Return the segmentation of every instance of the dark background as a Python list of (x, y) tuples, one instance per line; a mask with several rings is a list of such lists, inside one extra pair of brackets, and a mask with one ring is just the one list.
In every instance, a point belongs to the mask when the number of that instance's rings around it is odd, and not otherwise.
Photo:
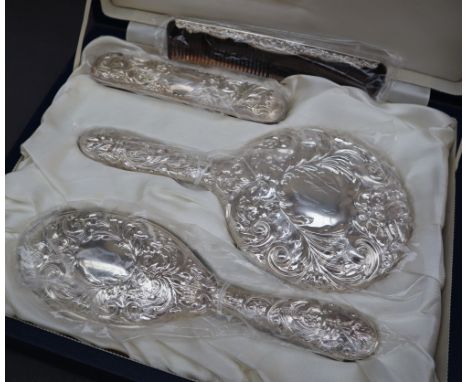
[[(6, 120), (5, 149), (7, 158), (12, 157), (12, 163), (17, 157), (18, 143), (31, 119), (66, 68), (71, 65), (77, 42), (83, 15), (85, 0), (48, 0), (44, 1), (6, 0)], [(77, 363), (23, 344), (6, 335), (6, 381), (49, 381), (103, 381), (108, 375), (88, 368), (84, 368)], [(13, 165), (7, 161), (7, 167)]]
[(24, 128), (74, 55), (81, 25), (85, 2), (81, 0), (45, 0), (41, 1), (19, 0), (6, 0), (6, 124), (7, 128), (6, 139), (6, 155), (10, 154), (12, 149), (19, 138)]
[[(6, 171), (10, 170), (19, 158), (19, 144), (29, 137), (38, 125), (43, 111), (51, 102), (53, 96), (70, 72), (81, 26), (85, 0), (7, 0), (5, 5), (6, 17), (6, 128), (5, 135)], [(20, 336), (27, 335), (33, 343), (38, 329), (26, 334), (24, 329), (7, 319), (6, 332), (6, 381), (17, 382), (111, 381), (127, 380), (92, 367), (86, 366), (77, 361), (62, 357), (55, 352), (64, 345), (58, 342), (48, 351), (24, 342)], [(155, 375), (153, 380), (168, 380)], [(148, 380), (141, 374), (141, 378), (131, 378), (137, 380)], [(37, 342), (41, 342), (43, 338), (37, 338)]]
[[(6, 172), (10, 171), (19, 158), (20, 143), (27, 139), (39, 124), (41, 116), (52, 100), (54, 95), (70, 73), (80, 30), (85, 4), (85, 0), (6, 0), (6, 126), (5, 130)], [(147, 381), (181, 381), (181, 379), (87, 347), (7, 318), (6, 333), (6, 381), (29, 381), (117, 381), (124, 380)], [(449, 381), (459, 380), (461, 375), (461, 244), (460, 236), (461, 216), (457, 214), (454, 261), (452, 304), (450, 364)], [(126, 23), (103, 18), (98, 4), (95, 0), (87, 36), (87, 41), (101, 34), (123, 35)], [(430, 105), (444, 111), (459, 120), (459, 135), (461, 135), (461, 97), (452, 97), (433, 92)], [(461, 207), (461, 167), (457, 175), (457, 205)]]

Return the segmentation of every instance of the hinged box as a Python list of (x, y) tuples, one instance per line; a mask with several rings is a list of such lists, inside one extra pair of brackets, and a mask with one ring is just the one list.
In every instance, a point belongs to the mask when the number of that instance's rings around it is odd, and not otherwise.
[[(422, 7), (417, 2), (377, 3), (367, 0), (338, 4), (320, 0), (302, 2), (297, 0), (284, 2), (270, 1), (250, 1), (238, 0), (230, 2), (175, 0), (165, 2), (141, 0), (132, 1), (120, 0), (101, 0), (102, 11), (109, 18), (102, 18), (111, 24), (113, 19), (129, 21), (129, 25), (119, 23), (119, 33), (122, 38), (123, 26), (128, 40), (135, 43), (151, 45), (151, 38), (166, 21), (173, 17), (203, 19), (209, 21), (239, 25), (246, 25), (313, 36), (326, 36), (337, 39), (344, 39), (365, 43), (393, 53), (401, 58), (401, 63), (395, 74), (395, 88), (389, 99), (395, 102), (410, 102), (426, 105), (431, 101), (429, 97), (443, 93), (451, 95), (461, 95), (461, 3), (457, 1), (438, 2), (433, 0)], [(454, 143), (449, 156), (447, 203), (445, 214), (444, 241), (445, 285), (443, 290), (441, 322), (435, 356), (437, 378), (446, 382), (448, 373), (449, 334), (455, 212), (455, 171), (457, 163), (456, 148)], [(87, 41), (101, 34), (100, 28), (86, 27), (89, 15), (85, 14), (82, 34), (77, 50), (76, 65), (81, 55), (83, 39)], [(99, 5), (95, 3), (92, 12), (99, 12)], [(129, 362), (117, 357), (115, 362)]]

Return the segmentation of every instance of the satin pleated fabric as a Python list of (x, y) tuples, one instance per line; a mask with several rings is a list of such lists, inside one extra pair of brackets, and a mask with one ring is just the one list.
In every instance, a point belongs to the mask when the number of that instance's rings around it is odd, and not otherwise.
[[(336, 85), (324, 79), (307, 76), (293, 76), (283, 82), (291, 94), (291, 108), (285, 120), (274, 126), (245, 121), (224, 115), (105, 87), (94, 82), (88, 75), (90, 60), (98, 54), (111, 50), (139, 53), (137, 46), (109, 37), (102, 37), (90, 43), (83, 55), (83, 63), (61, 88), (36, 131), (21, 147), (26, 159), (6, 179), (6, 306), (7, 314), (86, 341), (92, 344), (125, 352), (133, 359), (187, 378), (208, 381), (318, 381), (373, 381), (436, 381), (433, 356), (437, 342), (441, 305), (441, 291), (444, 281), (442, 229), (444, 220), (448, 175), (448, 153), (454, 138), (454, 121), (446, 115), (428, 107), (405, 104), (377, 104), (361, 91)], [(345, 293), (327, 293), (293, 288), (249, 263), (234, 246), (225, 225), (223, 210), (213, 194), (204, 190), (186, 186), (166, 177), (124, 171), (94, 162), (83, 155), (77, 145), (77, 139), (86, 129), (99, 126), (120, 128), (179, 145), (200, 150), (220, 152), (235, 149), (254, 138), (280, 128), (313, 126), (342, 132), (362, 140), (386, 157), (398, 171), (410, 195), (415, 222), (414, 231), (405, 257), (388, 276), (364, 290)], [(60, 318), (61, 312), (53, 311), (23, 286), (16, 275), (16, 247), (22, 233), (33, 220), (43, 213), (68, 205), (80, 206), (84, 203), (122, 210), (147, 217), (169, 227), (198, 252), (220, 277), (247, 287), (283, 296), (314, 297), (351, 305), (371, 317), (380, 329), (382, 342), (376, 354), (367, 360), (351, 363), (333, 361), (246, 328), (240, 322), (226, 318), (202, 317), (132, 329), (113, 328), (90, 322), (78, 323)]]

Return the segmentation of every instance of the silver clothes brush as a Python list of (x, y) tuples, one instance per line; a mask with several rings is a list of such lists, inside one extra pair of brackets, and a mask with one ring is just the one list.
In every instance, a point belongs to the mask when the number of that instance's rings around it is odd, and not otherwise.
[(199, 260), (196, 254), (176, 236), (152, 221), (122, 213), (100, 209), (65, 209), (48, 215), (36, 221), (24, 234), (18, 246), (18, 265), (22, 281), (54, 311), (69, 319), (85, 321), (90, 325), (92, 321), (132, 328), (153, 323), (213, 313), (234, 315), (261, 331), (283, 340), (337, 360), (357, 360), (372, 356), (378, 345), (378, 334), (373, 324), (354, 309), (310, 299), (284, 299), (251, 291), (223, 282)]
[(85, 155), (103, 164), (127, 170), (167, 176), (185, 182), (197, 184), (213, 192), (224, 207), (227, 225), (234, 241), (248, 259), (274, 275), (297, 286), (341, 290), (365, 287), (391, 270), (403, 255), (412, 231), (412, 219), (408, 196), (395, 170), (382, 158), (362, 143), (336, 133), (330, 133), (317, 129), (280, 129), (255, 139), (240, 149), (222, 156), (210, 156), (204, 153), (187, 150), (125, 131), (108, 128), (96, 128), (85, 132), (79, 139), (79, 147)]
[(219, 112), (242, 119), (264, 123), (277, 123), (286, 116), (288, 109), (288, 97), (284, 87), (274, 80), (246, 77), (227, 73), (212, 73), (177, 63), (170, 63), (162, 58), (150, 57), (143, 57), (120, 53), (107, 53), (97, 58), (91, 67), (91, 76), (98, 82), (108, 86), (154, 97), (182, 103)]

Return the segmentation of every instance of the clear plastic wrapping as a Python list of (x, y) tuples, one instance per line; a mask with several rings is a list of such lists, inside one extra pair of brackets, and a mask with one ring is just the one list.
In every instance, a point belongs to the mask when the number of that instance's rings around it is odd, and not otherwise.
[(378, 334), (373, 324), (354, 309), (314, 300), (277, 298), (228, 284), (216, 277), (215, 273), (202, 263), (196, 254), (176, 236), (161, 226), (149, 220), (117, 211), (89, 208), (70, 208), (59, 210), (37, 220), (23, 236), (18, 247), (19, 272), (24, 283), (49, 306), (71, 320), (91, 320), (113, 325), (128, 327), (142, 326), (155, 321), (168, 321), (200, 315), (225, 312), (240, 318), (245, 322), (262, 331), (334, 359), (351, 361), (366, 358), (373, 354), (378, 344)]
[(289, 107), (289, 98), (285, 88), (275, 80), (256, 78), (251, 76), (241, 75), (219, 69), (211, 70), (169, 61), (159, 56), (147, 54), (141, 51), (137, 54), (126, 53), (114, 50), (96, 57), (89, 63), (90, 75), (98, 82), (108, 86), (207, 109), (212, 111), (216, 111), (239, 118), (264, 123), (276, 123), (285, 118)]
[[(41, 126), (21, 148), (26, 159), (6, 180), (6, 314), (100, 347), (126, 354), (133, 360), (198, 381), (309, 381), (312, 374), (317, 381), (430, 381), (434, 379), (434, 353), (440, 321), (440, 289), (444, 279), (441, 230), (444, 220), (447, 179), (447, 152), (453, 141), (453, 120), (434, 109), (406, 104), (377, 104), (359, 89), (345, 88), (312, 75), (287, 77), (281, 82), (292, 96), (289, 116), (277, 125), (256, 124), (168, 102), (158, 101), (101, 86), (89, 77), (89, 64), (107, 51), (146, 56), (139, 46), (105, 36), (92, 42), (84, 51), (82, 65), (63, 86), (42, 119)], [(63, 267), (73, 256), (74, 241), (60, 242), (52, 233), (61, 231), (81, 240), (79, 224), (51, 225), (55, 213), (64, 209), (110, 211), (133, 221), (152, 221), (177, 236), (213, 277), (221, 300), (254, 292), (253, 312), (249, 304), (226, 306), (215, 302), (204, 314), (183, 314), (132, 325), (98, 319), (94, 310), (75, 305), (66, 297), (98, 287), (95, 279), (113, 283), (116, 279), (96, 273), (86, 252), (78, 257), (87, 266)], [(354, 266), (357, 285), (353, 285), (352, 271), (344, 285), (347, 293), (300, 287), (260, 266), (261, 260), (242, 252), (233, 242), (236, 226), (226, 224), (226, 205), (247, 223), (264, 213), (269, 194), (264, 187), (258, 187), (263, 205), (223, 200), (223, 190), (231, 190), (258, 175), (253, 183), (274, 185), (283, 170), (282, 183), (268, 188), (286, 191), (295, 202), (279, 206), (290, 216), (294, 203), (310, 202), (299, 198), (303, 178), (314, 200), (330, 207), (312, 211), (323, 220), (293, 220), (295, 231), (276, 229), (270, 224), (269, 238), (299, 233), (304, 239), (318, 232), (339, 238), (337, 251), (358, 237), (314, 226), (322, 221), (335, 222), (346, 219), (367, 235), (367, 253), (358, 252), (356, 258), (343, 251), (344, 265), (319, 245), (325, 264), (346, 274), (346, 265)], [(368, 324), (376, 329), (379, 343), (372, 356), (353, 362), (341, 362), (315, 353), (316, 347), (295, 342), (290, 334), (263, 326), (263, 317), (254, 319), (269, 303), (280, 309), (269, 316), (274, 325), (288, 323), (292, 315), (305, 319), (297, 324), (302, 328), (314, 325), (314, 315), (304, 315), (302, 308), (322, 311), (330, 304), (356, 313), (360, 324), (347, 333), (356, 334)], [(30, 252), (36, 232), (52, 234), (48, 243), (65, 256), (57, 258), (26, 286), (18, 271), (18, 247)], [(129, 131), (125, 145), (103, 140), (105, 131), (89, 143), (101, 148), (99, 162), (84, 156), (77, 142), (101, 125)], [(62, 299), (60, 305), (52, 302), (41, 293), (46, 282), (65, 270), (74, 272), (70, 280), (79, 280), (80, 286), (92, 284), (88, 290), (76, 288), (60, 295), (62, 285), (51, 283), (50, 293)], [(346, 201), (355, 200), (359, 184), (371, 194), (382, 193), (385, 198), (370, 198), (357, 206), (368, 214), (364, 223), (354, 209), (348, 215)], [(297, 169), (302, 154), (317, 153), (316, 163), (294, 171), (282, 168), (284, 161)], [(266, 225), (254, 224), (252, 235), (245, 234), (242, 239), (258, 238), (268, 232)], [(274, 250), (271, 265), (288, 266), (283, 252)], [(120, 238), (139, 235), (137, 224), (128, 229), (116, 230)], [(117, 263), (118, 277), (127, 278), (125, 257)], [(226, 176), (221, 185), (205, 181), (210, 174)], [(346, 191), (337, 206), (333, 201), (336, 189)], [(374, 222), (384, 222), (386, 238), (380, 229), (373, 230)], [(30, 255), (39, 259), (45, 248), (40, 245)], [(245, 201), (255, 195), (255, 188), (246, 188)], [(395, 254), (386, 266), (384, 252)], [(127, 317), (132, 317), (135, 306), (129, 303)], [(314, 192), (313, 185), (319, 185), (325, 196)], [(101, 227), (93, 233), (109, 238)], [(89, 302), (105, 294), (88, 294)], [(295, 305), (274, 304), (279, 301), (296, 301)], [(132, 166), (143, 171), (121, 171)], [(187, 170), (182, 178), (178, 166)], [(364, 348), (364, 342), (351, 349)]]
[[(334, 39), (305, 36), (279, 31), (260, 29), (250, 26), (239, 26), (195, 20), (173, 19), (156, 28), (150, 40), (152, 55), (140, 49), (138, 55), (115, 51), (105, 53), (89, 62), (90, 73), (95, 80), (108, 86), (204, 108), (240, 118), (263, 123), (277, 123), (286, 117), (289, 107), (289, 95), (277, 81), (296, 74), (307, 74), (327, 78), (341, 85), (352, 86), (363, 90), (377, 100), (383, 100), (391, 82), (392, 73), (398, 65), (399, 58), (361, 43)], [(131, 30), (132, 35), (145, 35), (142, 44), (148, 44), (148, 35)], [(169, 60), (163, 58), (164, 51)], [(232, 71), (244, 73), (235, 75)]]
[(392, 73), (398, 65), (399, 61), (398, 57), (360, 42), (317, 36), (306, 36), (282, 31), (258, 28), (258, 27), (192, 19), (175, 19), (167, 22), (167, 37), (162, 33), (163, 25), (158, 29), (159, 33), (155, 42), (158, 46), (165, 46), (169, 59), (201, 65), (228, 68), (235, 71), (281, 80), (291, 75), (304, 74), (324, 77), (341, 85), (357, 87), (377, 99), (381, 99), (387, 88)]
[(412, 231), (412, 216), (407, 194), (395, 170), (378, 155), (363, 144), (341, 134), (326, 132), (317, 128), (276, 130), (247, 144), (236, 152), (209, 155), (173, 146), (126, 131), (109, 128), (95, 128), (82, 134), (78, 144), (85, 155), (103, 164), (127, 170), (167, 176), (208, 189), (216, 195), (225, 210), (226, 222), (234, 241), (251, 261), (283, 280), (301, 287), (312, 287), (333, 290), (346, 290), (365, 287), (391, 270), (402, 257)]

